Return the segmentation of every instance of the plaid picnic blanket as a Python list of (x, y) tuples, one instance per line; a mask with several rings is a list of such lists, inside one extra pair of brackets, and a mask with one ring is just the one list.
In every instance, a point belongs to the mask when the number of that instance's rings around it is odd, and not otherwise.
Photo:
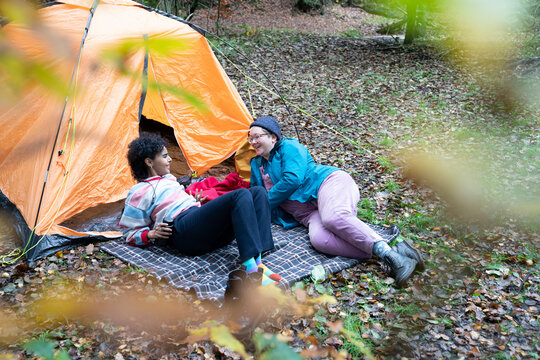
[[(156, 246), (141, 248), (130, 246), (121, 239), (117, 239), (100, 245), (101, 249), (125, 261), (148, 271), (159, 279), (164, 279), (172, 286), (186, 290), (194, 290), (198, 298), (205, 300), (213, 300), (222, 302), (229, 273), (238, 268), (239, 256), (235, 241), (230, 244), (211, 253), (200, 256), (191, 257), (182, 255), (174, 249)], [(357, 264), (360, 260), (336, 256), (330, 256), (317, 252), (310, 244), (306, 227), (298, 227), (288, 230), (276, 225), (272, 225), (272, 231), (274, 239), (275, 250), (263, 257), (264, 263), (270, 268), (281, 275), (282, 279), (278, 284), (285, 288), (310, 275), (313, 268), (318, 265), (322, 265), (327, 274), (334, 273)], [(368, 224), (388, 242), (394, 239), (401, 232), (397, 226), (386, 227)]]

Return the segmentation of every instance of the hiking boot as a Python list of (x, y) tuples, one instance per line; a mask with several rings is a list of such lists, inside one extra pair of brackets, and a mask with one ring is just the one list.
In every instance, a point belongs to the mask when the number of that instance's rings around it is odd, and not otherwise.
[(238, 328), (233, 333), (238, 337), (251, 339), (254, 330), (264, 318), (266, 314), (265, 307), (258, 306), (258, 299), (257, 288), (261, 285), (264, 269), (258, 268), (256, 272), (250, 273), (246, 273), (244, 265), (241, 268), (230, 273), (225, 294), (226, 315), (229, 320), (237, 324)]
[(246, 281), (247, 275), (244, 269), (239, 269), (232, 271), (229, 275), (224, 296), (226, 302), (231, 303), (238, 302), (242, 297)]
[(247, 285), (251, 291), (252, 290), (260, 286), (261, 285), (264, 271), (265, 270), (261, 268), (257, 268), (257, 271), (250, 273), (248, 273), (246, 278), (247, 284)]
[(405, 256), (416, 261), (415, 271), (422, 272), (425, 270), (425, 265), (423, 257), (419, 250), (416, 249), (412, 244), (410, 240), (406, 239), (392, 247), (392, 250), (394, 250), (401, 255)]
[(228, 279), (225, 292), (225, 300), (229, 302), (239, 302), (246, 294), (260, 286), (262, 281), (263, 269), (258, 268), (256, 272), (251, 273), (247, 273), (244, 265), (240, 269), (235, 270), (230, 273)]
[(403, 287), (407, 281), (413, 273), (416, 265), (416, 261), (400, 254), (393, 250), (390, 250), (383, 258), (384, 262), (391, 268), (393, 276), (396, 281), (396, 286), (399, 288)]

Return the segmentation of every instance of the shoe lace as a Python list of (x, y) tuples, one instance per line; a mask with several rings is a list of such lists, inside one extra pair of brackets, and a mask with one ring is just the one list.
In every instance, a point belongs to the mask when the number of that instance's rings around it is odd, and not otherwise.
[(393, 272), (392, 263), (389, 257), (385, 257), (387, 258), (383, 258), (383, 260), (381, 263), (381, 267), (383, 271), (384, 272), (390, 275), (393, 275)]

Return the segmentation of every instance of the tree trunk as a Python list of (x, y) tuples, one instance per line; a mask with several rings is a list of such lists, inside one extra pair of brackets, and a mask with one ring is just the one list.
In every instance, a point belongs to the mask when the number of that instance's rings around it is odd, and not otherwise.
[(218, 12), (216, 22), (215, 21), (216, 27), (216, 35), (219, 36), (219, 23), (221, 11), (221, 0), (218, 0)]
[(190, 5), (189, 8), (188, 17), (192, 17), (191, 16), (195, 11), (198, 7), (199, 3), (199, 0), (193, 0)]
[(404, 42), (404, 44), (410, 44), (413, 42), (416, 35), (416, 22), (417, 4), (417, 0), (408, 0), (407, 5), (407, 19), (406, 32)]

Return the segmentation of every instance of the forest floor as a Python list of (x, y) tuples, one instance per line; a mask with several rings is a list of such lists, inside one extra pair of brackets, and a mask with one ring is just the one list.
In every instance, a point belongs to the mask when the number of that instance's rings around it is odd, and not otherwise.
[[(372, 259), (322, 280), (316, 276), (299, 283), (286, 295), (306, 306), (285, 305), (270, 312), (252, 336), (242, 338), (245, 351), (255, 357), (293, 359), (295, 352), (306, 358), (449, 358), (530, 359), (540, 357), (539, 330), (540, 282), (537, 202), (540, 195), (539, 108), (501, 95), (508, 94), (490, 74), (470, 71), (453, 61), (464, 54), (428, 45), (406, 47), (375, 35), (375, 27), (383, 21), (358, 9), (334, 8), (321, 15), (296, 14), (290, 7), (274, 10), (281, 1), (244, 3), (221, 18), (220, 39), (208, 36), (220, 59), (254, 117), (271, 114), (279, 118), (285, 136), (297, 137), (310, 149), (317, 162), (341, 167), (353, 175), (361, 190), (360, 218), (379, 224), (397, 224), (426, 256), (428, 270), (413, 277), (405, 289), (395, 289), (379, 263)], [(71, 358), (145, 359), (238, 359), (237, 344), (222, 333), (220, 310), (160, 281), (150, 274), (100, 251), (97, 244), (68, 250), (38, 261), (32, 270), (21, 264), (1, 267), (0, 290), (3, 359), (28, 358), (23, 344), (36, 339), (45, 341), (31, 345), (65, 350)], [(279, 97), (258, 85), (273, 89), (264, 76), (240, 54), (245, 54), (265, 72), (285, 99), (296, 106), (285, 107)], [(212, 31), (215, 14), (201, 11), (191, 21)], [(504, 71), (499, 78), (527, 86), (529, 80)], [(187, 337), (187, 329), (206, 327), (215, 332), (205, 335)], [(338, 302), (309, 305), (311, 298), (332, 295)], [(118, 320), (118, 302), (131, 314)], [(66, 301), (42, 301), (55, 294)], [(82, 309), (79, 300), (104, 299), (100, 302), (87, 301)], [(63, 317), (50, 319), (47, 314), (61, 312)]]

